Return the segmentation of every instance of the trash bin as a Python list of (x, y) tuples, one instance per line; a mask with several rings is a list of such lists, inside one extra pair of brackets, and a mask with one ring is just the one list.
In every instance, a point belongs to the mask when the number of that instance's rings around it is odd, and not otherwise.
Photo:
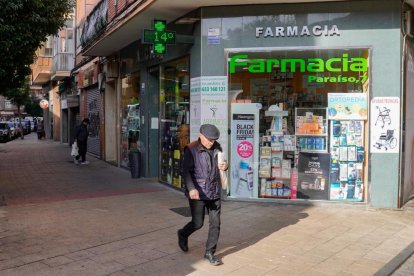
[(141, 153), (138, 151), (130, 151), (129, 154), (129, 163), (131, 174), (131, 178), (140, 178), (141, 174), (141, 167), (140, 169)]

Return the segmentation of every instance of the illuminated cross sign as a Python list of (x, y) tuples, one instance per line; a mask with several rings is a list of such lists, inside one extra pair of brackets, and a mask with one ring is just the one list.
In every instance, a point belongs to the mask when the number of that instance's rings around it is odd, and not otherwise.
[(154, 20), (153, 26), (154, 30), (152, 30), (144, 29), (143, 39), (143, 43), (148, 44), (153, 44), (154, 53), (157, 54), (165, 54), (166, 52), (166, 46), (169, 44), (175, 44), (175, 39), (176, 35), (175, 32), (166, 30), (166, 21), (164, 20)]

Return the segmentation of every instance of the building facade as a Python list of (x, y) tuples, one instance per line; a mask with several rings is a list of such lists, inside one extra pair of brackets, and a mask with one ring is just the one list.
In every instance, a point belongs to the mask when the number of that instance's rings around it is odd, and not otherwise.
[[(230, 1), (224, 5), (215, 1), (206, 1), (203, 7), (178, 1), (120, 1), (104, 0), (89, 16), (84, 26), (90, 26), (101, 17), (99, 30), (83, 32), (88, 38), (81, 42), (81, 54), (98, 60), (98, 89), (101, 95), (99, 104), (88, 106), (100, 115), (101, 158), (119, 166), (129, 167), (128, 153), (137, 150), (141, 151), (141, 166), (143, 177), (159, 177), (160, 181), (182, 189), (181, 166), (184, 145), (197, 137), (199, 126), (204, 123), (214, 123), (222, 132), (220, 140), (231, 166), (229, 171), (230, 187), (226, 195), (228, 199), (291, 201), (318, 200), (360, 203), (379, 208), (399, 208), (413, 195), (414, 185), (412, 173), (414, 125), (406, 108), (412, 101), (413, 47), (411, 5), (397, 1), (332, 1), (286, 4), (265, 0), (250, 6), (246, 1)], [(96, 97), (84, 100), (91, 103)]]

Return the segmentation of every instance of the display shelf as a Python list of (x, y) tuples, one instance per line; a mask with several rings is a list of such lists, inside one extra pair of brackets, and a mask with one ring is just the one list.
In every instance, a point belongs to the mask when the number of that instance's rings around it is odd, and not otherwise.
[(327, 123), (328, 125), (327, 114), (327, 108), (295, 108), (295, 131), (297, 151), (300, 152), (328, 152), (328, 130)]
[(279, 117), (283, 117), (288, 116), (288, 111), (265, 111), (265, 116), (273, 117), (275, 116)]
[(289, 180), (292, 178), (288, 177), (290, 178), (276, 177), (258, 177), (261, 178), (269, 180)]
[(259, 198), (272, 198), (285, 199), (289, 199), (292, 197), (290, 196), (259, 196)]
[(296, 134), (296, 136), (304, 136), (319, 137), (326, 137), (329, 135), (325, 134)]

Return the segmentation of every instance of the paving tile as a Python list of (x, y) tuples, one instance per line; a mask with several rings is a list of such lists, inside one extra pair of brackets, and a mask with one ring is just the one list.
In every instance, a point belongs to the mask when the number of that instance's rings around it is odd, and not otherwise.
[(318, 270), (311, 269), (311, 270), (304, 272), (303, 272), (299, 275), (304, 276), (329, 276), (336, 275), (336, 273), (328, 273), (322, 272)]
[(74, 261), (74, 260), (71, 259), (64, 256), (61, 256), (57, 257), (51, 258), (41, 261), (45, 264), (53, 267), (70, 263)]
[(145, 259), (140, 256), (136, 255), (132, 255), (130, 256), (120, 257), (115, 259), (116, 262), (123, 264), (129, 267), (130, 266), (134, 266), (138, 265), (142, 263), (148, 262), (150, 260)]
[(298, 271), (293, 268), (292, 269), (282, 268), (278, 268), (273, 270), (265, 272), (263, 275), (268, 276), (279, 276), (277, 275), (284, 276), (296, 276), (301, 275), (302, 272)]
[(15, 258), (17, 259), (12, 259), (4, 260), (0, 261), (0, 271), (11, 268), (16, 267), (18, 267), (25, 264), (23, 260), (19, 259)]
[(9, 269), (1, 270), (1, 275), (47, 275), (46, 271), (49, 269), (49, 266), (40, 262), (35, 262), (37, 263), (33, 263), (20, 266), (11, 268)]
[(385, 263), (374, 260), (363, 258), (361, 258), (350, 266), (347, 267), (341, 270), (343, 271), (340, 272), (348, 273), (354, 275), (368, 276), (369, 275), (371, 276), (381, 268), (384, 264)]
[(335, 275), (342, 271), (353, 264), (356, 261), (344, 258), (332, 257), (314, 266), (312, 270), (315, 271), (321, 272), (322, 274)]
[(110, 274), (108, 275), (110, 276), (129, 276), (131, 275), (121, 271), (118, 271)]
[(71, 259), (76, 261), (78, 260), (85, 259), (89, 258), (93, 256), (95, 256), (97, 255), (86, 250), (80, 250), (82, 251), (78, 251), (67, 254), (65, 256)]

